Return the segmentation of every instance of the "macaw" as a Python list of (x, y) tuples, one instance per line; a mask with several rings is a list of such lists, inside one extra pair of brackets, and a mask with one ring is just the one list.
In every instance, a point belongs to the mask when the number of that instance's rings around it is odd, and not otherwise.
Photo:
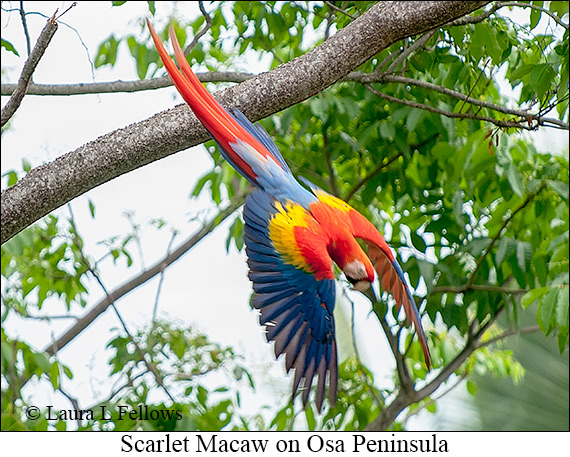
[[(260, 311), (260, 325), (265, 325), (268, 342), (274, 341), (275, 358), (284, 353), (287, 373), (294, 367), (293, 398), (302, 387), (302, 400), (306, 407), (313, 380), (317, 375), (316, 406), (321, 411), (328, 377), (328, 395), (331, 406), (337, 401), (338, 365), (333, 312), (336, 292), (333, 263), (337, 265), (356, 291), (366, 290), (374, 280), (376, 272), (383, 290), (391, 294), (398, 306), (403, 306), (408, 319), (412, 321), (420, 340), (428, 369), (430, 365), (430, 353), (417, 308), (400, 266), (383, 237), (366, 218), (342, 200), (318, 188), (305, 189), (295, 178), (266, 130), (259, 124), (254, 125), (236, 108), (231, 115), (216, 101), (193, 73), (171, 27), (170, 37), (180, 71), (168, 54), (151, 24), (147, 21), (153, 40), (166, 69), (178, 91), (219, 146), (222, 156), (256, 188), (246, 198), (243, 213), (245, 223), (244, 234), (250, 279), (253, 283), (252, 306)], [(369, 247), (367, 256), (355, 238), (360, 238)]]

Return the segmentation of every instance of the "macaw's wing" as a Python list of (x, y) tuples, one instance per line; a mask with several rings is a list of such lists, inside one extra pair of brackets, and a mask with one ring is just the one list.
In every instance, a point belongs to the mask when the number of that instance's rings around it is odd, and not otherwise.
[(372, 224), (362, 215), (351, 207), (348, 213), (355, 237), (360, 238), (367, 244), (368, 250), (368, 255), (371, 260), (378, 277), (380, 285), (382, 289), (392, 295), (395, 301), (398, 306), (403, 306), (407, 319), (412, 322), (418, 335), (423, 351), (428, 371), (431, 367), (431, 356), (423, 328), (421, 322), (420, 316), (414, 300), (401, 268), (385, 240)]
[(403, 306), (408, 321), (412, 321), (419, 338), (423, 351), (428, 371), (431, 367), (431, 358), (429, 349), (423, 328), (421, 323), (421, 319), (410, 289), (407, 284), (402, 270), (399, 264), (392, 254), (387, 245), (385, 251), (381, 246), (377, 245), (372, 242), (365, 240), (368, 247), (368, 254), (377, 273), (381, 287), (386, 291), (392, 295), (398, 306)]
[(306, 405), (314, 377), (318, 374), (316, 405), (321, 410), (326, 388), (327, 372), (330, 404), (334, 404), (336, 400), (338, 377), (337, 354), (333, 313), (335, 298), (335, 283), (331, 260), (326, 249), (326, 241), (317, 224), (301, 205), (290, 203), (284, 206), (264, 191), (256, 190), (246, 198), (244, 213), (245, 224), (244, 237), (250, 270), (249, 275), (254, 288), (253, 306), (260, 311), (260, 324), (266, 326), (267, 340), (275, 342), (275, 356), (285, 353), (287, 371), (294, 367), (293, 397), (304, 380), (302, 399)]

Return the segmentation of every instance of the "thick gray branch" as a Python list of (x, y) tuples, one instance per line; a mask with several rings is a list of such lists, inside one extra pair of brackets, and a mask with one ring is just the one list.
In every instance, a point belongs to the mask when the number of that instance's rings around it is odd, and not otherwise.
[[(338, 33), (308, 53), (271, 71), (220, 92), (216, 97), (226, 108), (237, 107), (253, 122), (305, 100), (330, 86), (390, 45), (404, 38), (425, 32), (471, 12), (488, 3), (484, 1), (379, 2)], [(206, 132), (184, 104), (140, 122), (107, 134), (49, 163), (34, 169), (14, 185), (2, 192), (1, 225), (1, 243), (5, 242), (27, 226), (76, 197), (99, 185), (142, 166), (205, 141), (208, 137)]]

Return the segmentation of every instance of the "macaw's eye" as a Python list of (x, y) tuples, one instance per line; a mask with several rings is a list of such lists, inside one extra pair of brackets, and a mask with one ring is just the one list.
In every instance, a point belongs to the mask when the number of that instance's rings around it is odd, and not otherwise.
[(370, 282), (366, 280), (358, 279), (353, 278), (348, 276), (345, 273), (345, 276), (349, 282), (353, 285), (353, 289), (357, 290), (358, 291), (363, 291), (367, 290), (370, 285)]

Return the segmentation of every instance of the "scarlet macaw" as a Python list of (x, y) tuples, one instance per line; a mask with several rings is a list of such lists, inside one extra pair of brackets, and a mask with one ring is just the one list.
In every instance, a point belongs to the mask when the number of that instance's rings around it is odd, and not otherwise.
[[(302, 401), (306, 405), (314, 377), (318, 374), (316, 405), (320, 412), (323, 404), (327, 374), (329, 379), (329, 400), (332, 406), (336, 402), (338, 375), (337, 353), (333, 312), (335, 301), (335, 280), (333, 262), (339, 267), (356, 290), (365, 291), (374, 280), (376, 270), (382, 288), (391, 294), (398, 306), (403, 305), (407, 317), (412, 320), (422, 345), (428, 370), (430, 366), (430, 355), (417, 308), (400, 266), (383, 237), (368, 220), (345, 202), (317, 188), (306, 189), (295, 179), (276, 146), (261, 125), (253, 125), (237, 108), (231, 115), (211, 96), (192, 71), (171, 28), (170, 37), (181, 73), (169, 56), (151, 24), (147, 21), (155, 45), (171, 79), (186, 102), (217, 143), (224, 158), (256, 188), (246, 199), (243, 215), (245, 221), (244, 236), (250, 277), (254, 288), (253, 306), (260, 311), (260, 325), (265, 325), (268, 342), (274, 341), (275, 357), (284, 353), (287, 371), (294, 367), (293, 398), (303, 381)], [(368, 247), (368, 257), (355, 239), (361, 238)]]

